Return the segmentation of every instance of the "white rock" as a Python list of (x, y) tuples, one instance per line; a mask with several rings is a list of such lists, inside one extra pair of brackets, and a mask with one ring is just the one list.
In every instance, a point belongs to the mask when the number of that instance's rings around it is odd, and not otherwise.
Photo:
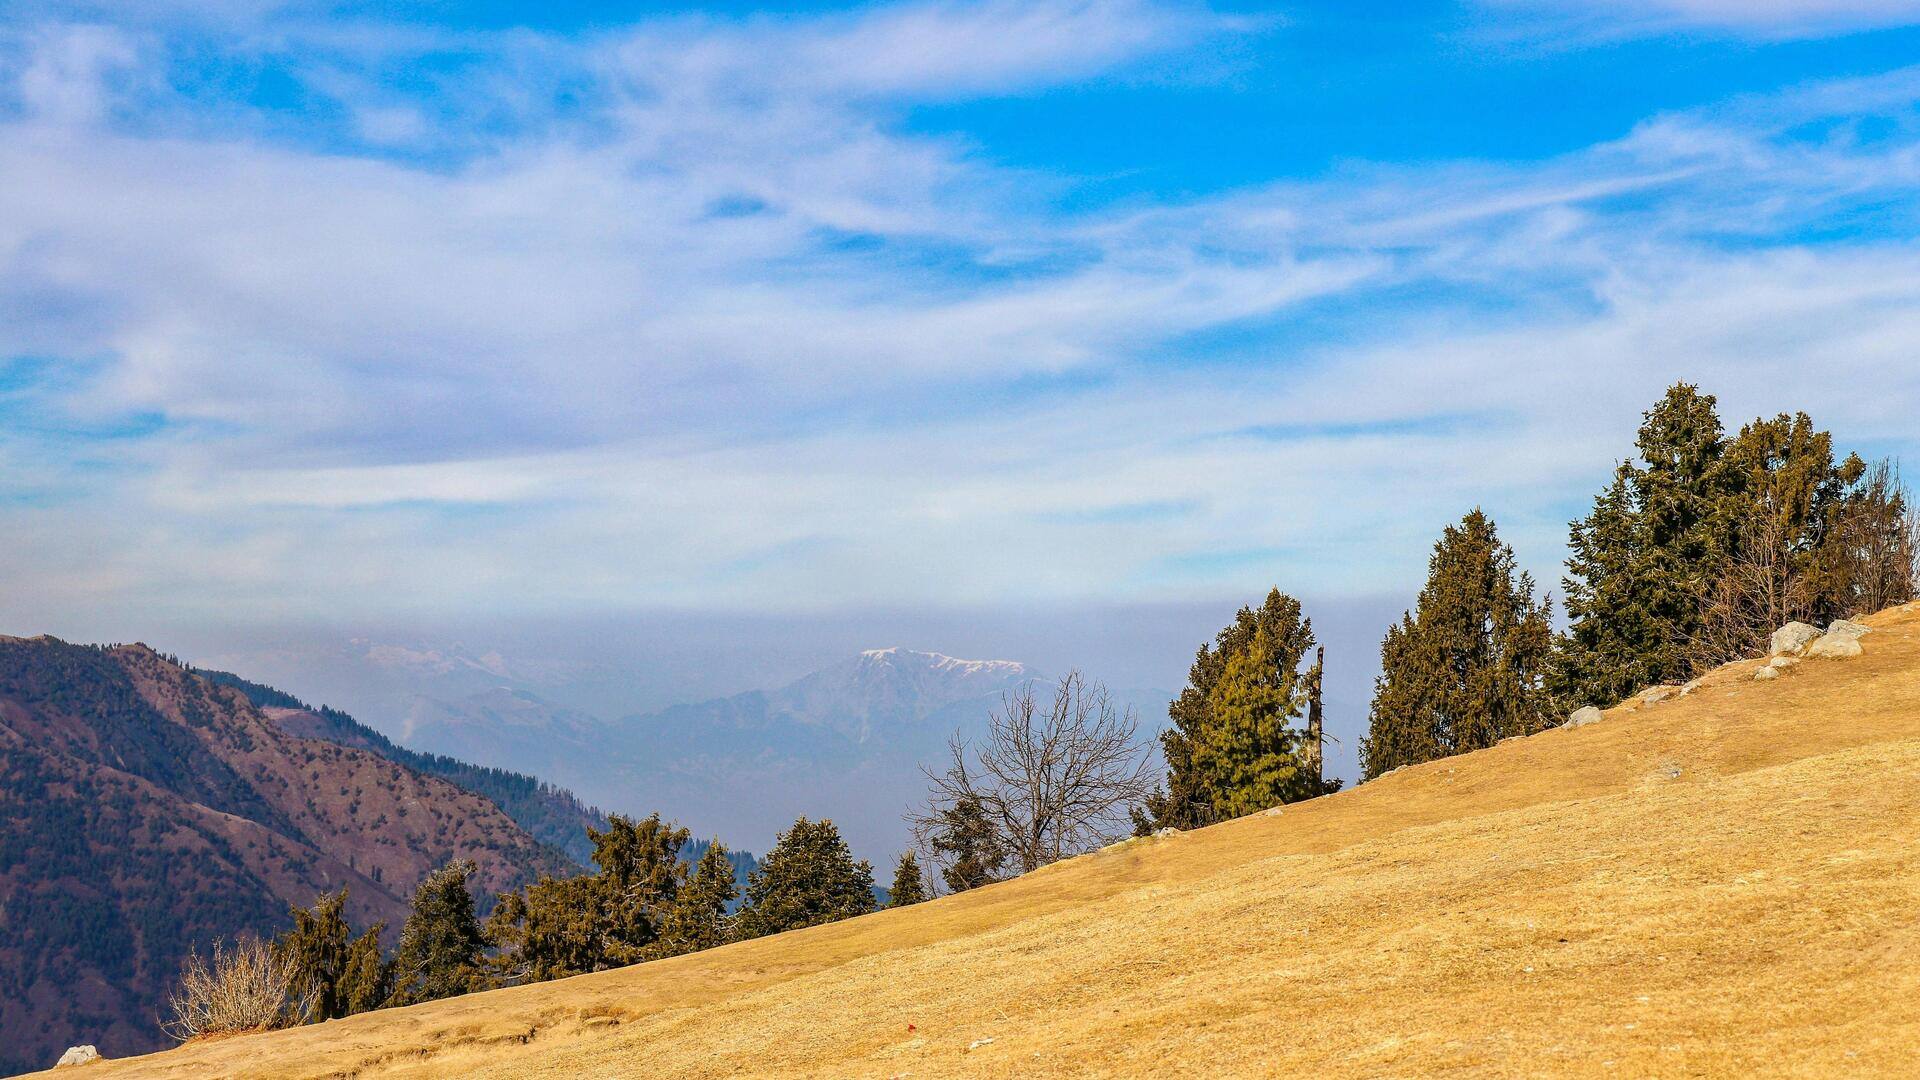
[(1762, 681), (1774, 680), (1780, 678), (1783, 669), (1770, 665), (1759, 667), (1753, 676), (1755, 680)]
[(1798, 655), (1811, 643), (1821, 637), (1821, 630), (1804, 622), (1795, 621), (1787, 624), (1773, 633), (1770, 642), (1770, 653), (1775, 656), (1784, 655)]
[(1860, 623), (1849, 620), (1840, 620), (1831, 624), (1827, 629), (1827, 636), (1843, 635), (1856, 639), (1872, 632), (1872, 628)]
[(1164, 827), (1152, 832), (1151, 836), (1155, 838), (1167, 838), (1178, 834), (1181, 831), (1172, 827)]
[(1573, 712), (1562, 726), (1566, 728), (1578, 728), (1602, 719), (1604, 715), (1601, 710), (1593, 706), (1585, 706)]
[(1649, 688), (1639, 695), (1639, 700), (1646, 704), (1656, 704), (1674, 697), (1682, 695), (1686, 692), (1684, 687), (1673, 685), (1662, 685)]
[(1839, 635), (1831, 634), (1822, 637), (1806, 650), (1806, 655), (1811, 658), (1845, 659), (1860, 656), (1863, 650), (1858, 638), (1844, 633)]
[(1800, 658), (1791, 656), (1777, 656), (1770, 661), (1768, 666), (1778, 669), (1785, 669), (1797, 665), (1802, 662)]
[(78, 1065), (83, 1065), (102, 1058), (95, 1045), (88, 1044), (71, 1047), (65, 1051), (57, 1062), (55, 1067)]

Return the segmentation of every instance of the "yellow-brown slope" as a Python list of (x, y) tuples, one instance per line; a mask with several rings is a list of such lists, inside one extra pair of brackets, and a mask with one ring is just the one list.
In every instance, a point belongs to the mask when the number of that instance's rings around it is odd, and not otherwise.
[(1912, 1075), (1920, 1048), (1920, 606), (1877, 615), (1860, 659), (1806, 662), (1775, 683), (1753, 682), (1751, 663), (1722, 669), (1686, 698), (1611, 711), (1603, 721), (1400, 772), (1347, 793), (1162, 840), (1141, 841), (960, 897), (659, 963), (94, 1066), (87, 1077), (550, 1076), (897, 1076), (1417, 1074)]

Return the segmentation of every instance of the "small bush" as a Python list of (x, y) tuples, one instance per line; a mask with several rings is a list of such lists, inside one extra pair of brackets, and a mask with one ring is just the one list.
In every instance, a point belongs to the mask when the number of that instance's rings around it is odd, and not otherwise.
[(242, 938), (229, 950), (216, 942), (210, 962), (196, 952), (190, 954), (183, 968), (178, 987), (168, 1000), (172, 1018), (161, 1025), (168, 1035), (181, 1042), (197, 1038), (262, 1030), (282, 1025), (307, 1011), (289, 998), (295, 972), (291, 961), (276, 958), (270, 946), (256, 938)]

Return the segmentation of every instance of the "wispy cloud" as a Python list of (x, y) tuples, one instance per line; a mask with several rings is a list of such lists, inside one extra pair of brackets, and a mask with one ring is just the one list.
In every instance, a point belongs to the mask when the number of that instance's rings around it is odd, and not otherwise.
[(1920, 4), (1912, 0), (1478, 0), (1481, 5), (1507, 14), (1524, 13), (1538, 18), (1529, 31), (1548, 32), (1564, 38), (1602, 39), (1688, 32), (1714, 32), (1759, 39), (1783, 39), (1817, 37), (1875, 29), (1920, 24)]
[(1724, 395), (1732, 416), (1807, 406), (1850, 439), (1911, 446), (1920, 341), (1920, 141), (1915, 73), (1819, 84), (1656, 117), (1589, 148), (1528, 162), (1352, 163), (1323, 178), (1069, 210), (1075, 177), (1007, 167), (959, 138), (920, 134), (904, 119), (916, 104), (1126, 78), (1192, 60), (1253, 27), (1191, 6), (1063, 3), (884, 7), (815, 17), (665, 20), (580, 36), (320, 24), (256, 12), (233, 46), (160, 18), (117, 30), (30, 19), (7, 32), (0, 93), (0, 357), (34, 358), (0, 376), (0, 414), (31, 417), (0, 434), (0, 517), (10, 533), (7, 603), (25, 614), (75, 602), (300, 610), (647, 605), (772, 608), (1064, 598), (1166, 599), (1280, 581), (1322, 594), (1398, 587), (1441, 522), (1484, 503), (1549, 581), (1568, 511), (1621, 451), (1639, 410), (1673, 377), (1696, 378)]

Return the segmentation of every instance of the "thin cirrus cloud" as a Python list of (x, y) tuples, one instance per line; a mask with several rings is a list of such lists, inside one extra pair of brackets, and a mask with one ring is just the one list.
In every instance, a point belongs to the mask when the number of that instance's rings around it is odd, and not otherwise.
[(0, 47), (0, 516), (11, 535), (6, 601), (20, 619), (78, 604), (300, 612), (577, 606), (747, 608), (1177, 599), (1300, 579), (1326, 594), (1401, 589), (1439, 525), (1482, 503), (1548, 581), (1568, 515), (1626, 445), (1637, 412), (1677, 374), (1721, 392), (1732, 417), (1805, 406), (1860, 446), (1911, 452), (1920, 308), (1913, 72), (1818, 84), (1650, 117), (1617, 137), (1543, 160), (1343, 164), (1330, 175), (1065, 209), (1075, 176), (1002, 164), (962, 136), (918, 133), (903, 119), (917, 103), (1146, 83), (1185, 68), (1204, 80), (1222, 43), (1281, 30), (1181, 4), (916, 5), (784, 18), (670, 18), (576, 35), (323, 24), (257, 10), (237, 45), (210, 46), (199, 24), (22, 23)]
[(1920, 3), (1913, 0), (1478, 0), (1481, 5), (1503, 15), (1522, 14), (1535, 18), (1530, 29), (1572, 39), (1600, 39), (1686, 32), (1719, 33), (1758, 39), (1808, 38), (1920, 24)]

